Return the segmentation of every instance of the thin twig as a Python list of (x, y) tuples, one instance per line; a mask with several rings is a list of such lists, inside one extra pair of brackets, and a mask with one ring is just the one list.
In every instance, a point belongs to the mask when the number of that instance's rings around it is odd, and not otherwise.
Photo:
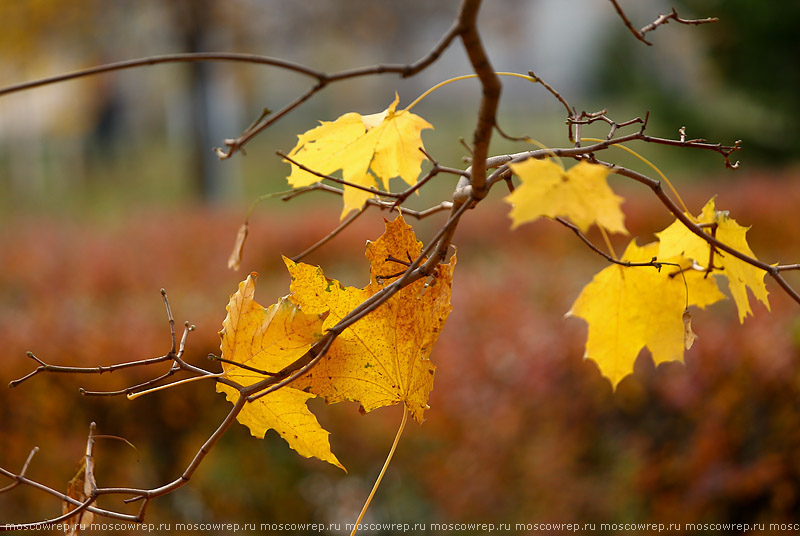
[[(15, 474), (1, 467), (0, 468), (0, 474), (12, 479), (16, 480), (22, 485), (26, 485), (52, 495), (61, 500), (79, 508), (83, 506), (84, 502), (79, 501), (61, 492), (21, 475)], [(132, 515), (99, 508), (94, 506), (89, 506), (84, 508), (95, 514), (110, 518), (133, 522), (142, 521), (136, 516)], [(41, 521), (37, 523), (13, 525), (21, 530), (28, 530), (27, 527), (32, 526), (40, 526)], [(3, 531), (9, 525), (0, 525), (0, 531)], [(98, 495), (102, 495), (105, 489), (101, 488), (98, 491)], [(68, 514), (74, 516), (75, 509)]]
[(141, 383), (123, 389), (112, 391), (90, 391), (83, 388), (79, 388), (80, 394), (86, 396), (122, 396), (146, 388), (172, 376), (177, 372), (181, 370), (179, 366), (174, 366), (169, 370), (160, 376), (151, 379)]
[(652, 46), (652, 43), (648, 42), (639, 31), (633, 25), (622, 8), (618, 4), (617, 0), (610, 0), (618, 14), (623, 21), (625, 25), (629, 30), (637, 39), (650, 46)]
[(659, 14), (658, 18), (653, 22), (643, 27), (639, 30), (639, 34), (643, 36), (647, 33), (654, 30), (659, 26), (668, 23), (671, 19), (678, 23), (688, 25), (698, 25), (717, 22), (719, 19), (715, 17), (710, 17), (702, 19), (684, 19), (679, 16), (676, 10), (673, 7), (671, 13), (664, 15)]
[(598, 162), (611, 168), (614, 173), (631, 178), (650, 187), (665, 207), (693, 233), (703, 239), (712, 247), (725, 252), (750, 265), (765, 271), (770, 275), (793, 300), (800, 304), (800, 293), (789, 284), (782, 276), (778, 267), (769, 264), (749, 256), (706, 233), (703, 228), (691, 220), (669, 196), (663, 189), (660, 182), (635, 171), (622, 167), (602, 162)]
[(545, 81), (534, 73), (535, 72), (529, 69), (528, 74), (535, 82), (540, 84), (558, 100), (565, 108), (567, 112), (567, 116), (568, 138), (570, 142), (575, 142), (575, 136), (573, 132), (571, 120), (574, 118), (575, 113), (574, 108), (572, 108), (564, 97), (556, 90)]
[[(386, 211), (400, 210), (404, 216), (410, 216), (419, 219), (423, 219), (431, 215), (451, 208), (452, 203), (448, 201), (444, 201), (425, 210), (419, 211), (402, 207), (395, 207), (393, 202), (388, 202), (370, 198), (365, 201), (367, 205), (374, 206)], [(289, 201), (301, 195), (315, 191), (321, 191), (333, 194), (339, 196), (343, 196), (343, 190), (321, 183), (316, 183), (307, 187), (300, 188), (285, 195), (281, 199), (284, 201)]]
[[(598, 121), (602, 121), (606, 123), (611, 127), (606, 137), (607, 140), (611, 140), (618, 129), (634, 124), (641, 124), (640, 133), (642, 133), (647, 124), (648, 116), (647, 114), (644, 119), (638, 117), (619, 123), (607, 117), (607, 110), (602, 110), (597, 112), (590, 112), (582, 111), (580, 116), (568, 118), (568, 122), (573, 125), (586, 125), (594, 123)], [(685, 144), (685, 139), (680, 142)], [(702, 140), (693, 140), (698, 142)], [(578, 140), (582, 139), (578, 136)]]
[(95, 440), (96, 423), (91, 421), (90, 425), (85, 454), (85, 474), (84, 478), (85, 482), (88, 482), (91, 490), (89, 494), (91, 498), (96, 499), (97, 486), (94, 471), (94, 458), (93, 456)]
[(441, 55), (464, 30), (462, 21), (458, 18), (435, 47), (420, 59), (410, 64), (385, 64), (328, 74), (287, 60), (251, 54), (229, 53), (189, 53), (162, 55), (116, 62), (23, 83), (0, 88), (0, 96), (79, 78), (116, 71), (165, 63), (179, 63), (217, 61), (222, 62), (236, 62), (266, 65), (280, 68), (313, 78), (317, 81), (315, 85), (266, 120), (264, 111), (238, 138), (224, 140), (227, 150), (215, 149), (221, 159), (229, 158), (236, 150), (241, 150), (248, 141), (292, 111), (331, 83), (359, 77), (392, 73), (407, 77), (417, 74), (435, 62)]
[(269, 118), (247, 129), (238, 138), (223, 140), (227, 150), (215, 149), (221, 160), (231, 157), (237, 150), (241, 150), (246, 143), (267, 128), (298, 107), (324, 88), (330, 83), (359, 77), (389, 73), (397, 73), (404, 78), (412, 76), (422, 71), (435, 62), (460, 34), (463, 30), (461, 20), (457, 19), (435, 47), (427, 54), (412, 64), (404, 65), (379, 65), (344, 71), (318, 77), (318, 83), (293, 101), (286, 105)]
[(429, 181), (434, 177), (441, 173), (447, 173), (462, 176), (467, 176), (464, 171), (453, 168), (442, 166), (428, 153), (421, 146), (419, 149), (433, 165), (432, 169), (428, 171), (425, 175), (409, 188), (402, 192), (398, 193), (396, 199), (392, 205), (392, 209), (399, 207), (403, 203), (414, 193), (424, 186)]
[(171, 347), (167, 355), (170, 356), (175, 354), (177, 350), (176, 347), (176, 338), (175, 323), (174, 319), (166, 291), (163, 287), (160, 291), (166, 310), (168, 319), (168, 323), (170, 331)]
[(695, 25), (717, 22), (718, 18), (712, 17), (701, 19), (681, 19), (676, 11), (673, 7), (671, 13), (664, 15), (660, 14), (653, 22), (643, 27), (639, 31), (635, 28), (625, 13), (616, 0), (610, 0), (625, 25), (636, 38), (651, 47), (652, 43), (646, 40), (644, 36), (648, 32), (656, 30), (660, 26), (666, 24), (671, 20), (675, 21), (682, 24)]
[(623, 261), (604, 251), (590, 241), (578, 227), (570, 222), (560, 217), (553, 218), (574, 232), (591, 250), (600, 255), (608, 261), (615, 264), (627, 267), (640, 267), (651, 266), (660, 270), (663, 265), (672, 263), (664, 263), (657, 261), (654, 257), (651, 261), (643, 262), (639, 262)]
[(494, 128), (498, 133), (501, 137), (507, 140), (517, 142), (528, 142), (532, 141), (532, 138), (526, 134), (521, 136), (513, 136), (507, 133), (501, 128), (499, 124), (495, 124)]
[(282, 151), (276, 151), (276, 154), (297, 167), (302, 170), (312, 174), (322, 179), (326, 179), (341, 185), (348, 186), (377, 195), (384, 197), (396, 198), (400, 194), (380, 190), (374, 187), (363, 186), (337, 177), (321, 173), (302, 164), (287, 155)]
[[(117, 494), (126, 494), (135, 496), (130, 499), (127, 499), (123, 502), (131, 502), (142, 500), (148, 501), (176, 490), (187, 484), (203, 460), (220, 438), (230, 427), (246, 403), (246, 397), (240, 396), (235, 403), (225, 418), (197, 452), (180, 477), (166, 485), (151, 489), (121, 488), (102, 488), (98, 490), (98, 495)], [(139, 521), (143, 520), (143, 509), (138, 516)], [(147, 505), (143, 504), (143, 508)]]
[[(48, 529), (54, 525), (62, 523), (74, 516), (78, 515), (87, 510), (96, 513), (94, 508), (90, 506), (97, 498), (90, 496), (84, 502), (75, 501), (78, 507), (55, 518), (29, 523), (23, 523), (11, 525), (0, 525), (0, 531), (11, 530), (23, 531)], [(134, 517), (130, 516), (129, 521), (135, 521)]]
[(353, 212), (333, 230), (324, 237), (300, 253), (290, 259), (294, 262), (299, 262), (308, 255), (324, 245), (335, 237), (350, 225), (365, 212), (366, 208), (372, 205), (367, 204), (366, 203), (362, 208), (357, 211)]
[(86, 367), (60, 366), (48, 364), (38, 358), (31, 352), (27, 352), (27, 356), (41, 364), (33, 371), (21, 378), (9, 382), (9, 387), (15, 387), (30, 378), (42, 372), (77, 374), (101, 374), (107, 372), (112, 372), (123, 369), (132, 367), (149, 365), (166, 361), (171, 358), (167, 355), (148, 359), (116, 364), (108, 366)]
[(246, 370), (260, 374), (266, 376), (275, 376), (275, 373), (256, 368), (248, 365), (217, 356), (213, 354), (208, 354), (208, 359), (232, 365)]
[(725, 158), (726, 167), (736, 168), (739, 164), (730, 164), (729, 158), (732, 153), (741, 150), (741, 140), (737, 141), (731, 146), (725, 146), (719, 143), (715, 144), (690, 140), (682, 142), (677, 140), (650, 136), (640, 130), (620, 137), (599, 141), (591, 145), (566, 148), (552, 148), (532, 150), (511, 154), (494, 156), (486, 160), (487, 169), (497, 168), (487, 179), (487, 183), (491, 185), (501, 179), (508, 163), (518, 163), (530, 158), (543, 158), (551, 156), (566, 157), (579, 157), (601, 151), (609, 147), (633, 141), (640, 141), (657, 144), (686, 147), (717, 152)]
[(273, 66), (298, 73), (319, 80), (327, 77), (324, 73), (296, 63), (280, 59), (251, 54), (231, 53), (181, 53), (175, 54), (161, 55), (110, 63), (76, 71), (0, 88), (0, 96), (75, 79), (110, 72), (165, 63), (182, 63), (218, 61), (225, 62), (240, 62)]
[(19, 477), (24, 477), (30, 464), (32, 460), (34, 455), (39, 451), (39, 446), (34, 446), (29, 453), (29, 454), (18, 475), (15, 475), (18, 477), (14, 482), (3, 488), (0, 488), (0, 494), (9, 491), (14, 488), (18, 486), (20, 483)]

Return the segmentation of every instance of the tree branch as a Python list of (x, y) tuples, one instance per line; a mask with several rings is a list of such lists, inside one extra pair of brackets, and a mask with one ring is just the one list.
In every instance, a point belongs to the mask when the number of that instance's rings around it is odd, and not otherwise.
[(473, 154), (473, 166), (471, 178), (472, 195), (477, 199), (482, 199), (488, 192), (488, 187), (486, 183), (486, 168), (484, 163), (487, 159), (491, 135), (496, 123), (496, 115), (502, 87), (500, 80), (492, 66), (481, 40), (477, 27), (477, 16), (482, 0), (464, 0), (461, 6), (458, 20), (462, 30), (460, 36), (463, 45), (474, 71), (478, 76), (482, 89), (482, 95), (478, 112), (478, 118), (473, 134), (472, 150)]
[(341, 185), (347, 186), (379, 196), (393, 198), (397, 198), (401, 196), (401, 194), (394, 193), (387, 191), (383, 191), (373, 187), (369, 187), (350, 182), (337, 177), (321, 173), (306, 166), (298, 162), (282, 151), (276, 151), (276, 154), (288, 162), (302, 170), (314, 175), (322, 179), (326, 179)]
[(324, 73), (296, 63), (276, 58), (251, 54), (231, 53), (180, 53), (176, 54), (161, 55), (110, 63), (76, 71), (0, 88), (0, 96), (75, 79), (111, 72), (166, 63), (222, 62), (235, 62), (266, 65), (277, 67), (320, 80), (326, 78)]
[(610, 0), (618, 14), (630, 32), (640, 41), (650, 46), (653, 44), (644, 38), (646, 33), (656, 30), (660, 26), (666, 24), (671, 20), (675, 21), (682, 24), (695, 25), (717, 22), (719, 20), (714, 17), (703, 19), (681, 19), (676, 11), (673, 7), (671, 13), (664, 15), (660, 14), (654, 21), (638, 30), (634, 27), (624, 11), (620, 6), (616, 0)]
[(703, 227), (693, 222), (667, 194), (663, 189), (660, 182), (635, 171), (616, 165), (597, 161), (603, 165), (609, 167), (614, 173), (631, 178), (650, 187), (665, 207), (693, 233), (709, 243), (711, 247), (725, 252), (750, 265), (763, 270), (768, 273), (793, 300), (800, 304), (800, 294), (783, 277), (779, 268), (749, 256), (726, 244), (704, 231)]
[(321, 247), (334, 238), (351, 224), (359, 217), (361, 216), (370, 205), (366, 205), (359, 210), (353, 212), (332, 231), (327, 235), (300, 253), (291, 258), (292, 262), (298, 262), (311, 253)]

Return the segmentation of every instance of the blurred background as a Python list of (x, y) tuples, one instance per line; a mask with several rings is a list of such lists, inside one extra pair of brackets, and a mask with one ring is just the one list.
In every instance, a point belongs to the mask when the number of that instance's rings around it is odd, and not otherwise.
[[(197, 324), (186, 349), (189, 360), (207, 367), (204, 355), (215, 352), (229, 294), (250, 270), (260, 272), (257, 300), (270, 304), (289, 289), (280, 255), (295, 255), (337, 226), (341, 201), (321, 195), (263, 202), (256, 208), (240, 273), (225, 268), (237, 229), (257, 195), (285, 190), (289, 169), (274, 152), (293, 148), (297, 134), (347, 112), (373, 113), (385, 109), (397, 90), (402, 107), (440, 80), (471, 72), (459, 43), (417, 78), (372, 77), (335, 84), (247, 145), (247, 155), (220, 162), (211, 149), (245, 129), (264, 107), (278, 109), (309, 86), (301, 76), (263, 66), (221, 63), (160, 65), (79, 80), (0, 97), (0, 467), (18, 471), (32, 446), (40, 446), (27, 475), (63, 490), (84, 450), (89, 423), (136, 446), (108, 440), (97, 444), (98, 476), (102, 486), (155, 487), (176, 478), (231, 406), (207, 384), (195, 383), (135, 400), (82, 397), (77, 389), (121, 389), (164, 371), (136, 370), (95, 377), (40, 375), (12, 389), (4, 386), (33, 369), (28, 350), (51, 364), (97, 366), (165, 354), (171, 342), (159, 288), (167, 289), (177, 321)], [(800, 502), (800, 308), (770, 282), (772, 314), (761, 307), (740, 327), (731, 301), (694, 315), (699, 339), (682, 364), (654, 365), (645, 351), (615, 393), (583, 354), (585, 325), (562, 315), (603, 262), (553, 222), (536, 222), (512, 233), (499, 190), (459, 227), (454, 309), (432, 358), (439, 368), (426, 423), (408, 428), (367, 519), (378, 522), (797, 522)], [(606, 110), (617, 122), (650, 113), (649, 133), (673, 138), (684, 125), (688, 135), (726, 144), (742, 139), (741, 170), (727, 170), (717, 154), (635, 145), (674, 181), (694, 213), (715, 193), (719, 207), (747, 226), (753, 251), (766, 262), (800, 262), (798, 139), (798, 47), (793, 28), (800, 4), (680, 0), (675, 6), (683, 17), (720, 17), (718, 24), (690, 27), (671, 23), (648, 36), (654, 47), (635, 41), (607, 1), (505, 0), (485, 4), (480, 19), (485, 43), (497, 71), (536, 72), (580, 110)], [(459, 1), (320, 0), (314, 3), (243, 0), (28, 2), (0, 2), (0, 85), (5, 86), (112, 61), (178, 52), (227, 51), (276, 56), (330, 72), (378, 63), (409, 63), (425, 54), (450, 26)], [(151, 504), (150, 522), (353, 522), (382, 464), (400, 419), (397, 407), (360, 416), (355, 405), (312, 404), (349, 475), (320, 462), (300, 458), (272, 433), (262, 442), (234, 424), (186, 487)], [(441, 88), (414, 109), (436, 127), (422, 135), (427, 148), (442, 164), (462, 167), (480, 94), (472, 79)], [(498, 121), (508, 134), (530, 136), (550, 146), (567, 146), (563, 107), (540, 86), (507, 78)], [(306, 260), (347, 284), (365, 285), (364, 241), (381, 234), (384, 214), (374, 211)], [(624, 196), (629, 229), (644, 242), (672, 221), (648, 191), (612, 176), (611, 185)], [(60, 514), (59, 502), (30, 488), (0, 495), (0, 523), (45, 519)], [(673, 4), (622, 2), (635, 27), (643, 27)], [(443, 176), (410, 203), (421, 209), (447, 199), (454, 184)], [(443, 218), (413, 222), (421, 239), (427, 242)], [(492, 153), (519, 152), (524, 146), (497, 138)], [(648, 173), (638, 160), (609, 151), (606, 157)], [(130, 509), (110, 500), (100, 506)], [(601, 127), (583, 135), (605, 136)]]

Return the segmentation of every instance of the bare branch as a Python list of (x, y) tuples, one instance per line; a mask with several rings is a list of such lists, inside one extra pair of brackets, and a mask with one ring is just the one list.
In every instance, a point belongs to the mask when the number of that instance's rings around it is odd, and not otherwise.
[[(401, 211), (404, 216), (410, 216), (419, 219), (423, 219), (431, 215), (451, 208), (452, 203), (448, 201), (444, 201), (425, 210), (418, 211), (401, 206), (397, 207), (395, 202), (389, 202), (376, 199), (367, 199), (365, 204), (389, 211), (397, 210)], [(300, 195), (316, 191), (321, 191), (331, 193), (339, 196), (343, 195), (343, 190), (327, 185), (320, 183), (316, 183), (307, 187), (300, 188), (294, 191), (287, 193), (280, 198), (284, 201), (289, 201)], [(449, 168), (443, 168), (442, 172), (451, 172)], [(462, 174), (465, 172), (458, 172)], [(399, 194), (403, 195), (404, 192)]]
[[(223, 434), (227, 431), (246, 402), (246, 398), (242, 395), (234, 405), (226, 417), (198, 451), (181, 476), (172, 482), (161, 487), (150, 489), (122, 488), (99, 488), (92, 484), (93, 492), (87, 500), (83, 502), (78, 501), (65, 494), (26, 478), (22, 474), (16, 475), (0, 467), (0, 473), (15, 480), (20, 484), (28, 485), (54, 495), (60, 499), (78, 507), (64, 515), (51, 520), (27, 524), (13, 525), (17, 529), (34, 529), (40, 527), (45, 523), (56, 523), (70, 518), (85, 510), (101, 516), (134, 522), (143, 522), (146, 508), (150, 500), (176, 490), (188, 483), (199, 465)], [(98, 508), (90, 505), (101, 495), (133, 495), (132, 499), (124, 500), (128, 502), (145, 499), (137, 515), (132, 515)], [(91, 434), (87, 448), (87, 457), (91, 457), (94, 438)], [(87, 462), (87, 477), (94, 481), (93, 470)]]
[(118, 390), (112, 391), (93, 391), (87, 390), (81, 387), (79, 390), (80, 394), (87, 396), (125, 396), (129, 394), (143, 390), (164, 380), (170, 377), (182, 369), (177, 365), (173, 365), (174, 366), (164, 374), (141, 383)]
[(79, 78), (121, 70), (167, 63), (186, 63), (215, 61), (220, 62), (239, 62), (274, 66), (320, 80), (325, 79), (325, 74), (299, 64), (281, 59), (251, 54), (231, 53), (182, 53), (147, 57), (111, 63), (23, 83), (0, 88), (0, 96)]
[(229, 53), (188, 53), (154, 56), (111, 63), (73, 72), (0, 88), (0, 96), (79, 78), (116, 71), (165, 63), (210, 62), (237, 62), (272, 66), (280, 68), (316, 79), (317, 83), (293, 101), (286, 105), (269, 118), (265, 118), (265, 111), (237, 138), (224, 140), (227, 151), (217, 148), (213, 149), (221, 159), (229, 158), (235, 152), (242, 149), (247, 142), (306, 101), (330, 83), (359, 77), (392, 73), (398, 74), (403, 77), (410, 77), (424, 70), (438, 59), (441, 55), (463, 31), (462, 23), (458, 18), (433, 49), (424, 56), (411, 64), (383, 64), (329, 74), (292, 62), (276, 58), (251, 54)]
[(414, 193), (424, 186), (430, 180), (441, 173), (445, 173), (457, 175), (464, 177), (468, 177), (467, 173), (461, 170), (442, 166), (428, 153), (421, 147), (419, 149), (433, 165), (432, 169), (428, 171), (425, 175), (409, 188), (398, 194), (396, 199), (392, 206), (392, 209), (399, 207), (403, 203)]
[(60, 366), (48, 364), (38, 358), (31, 352), (27, 352), (27, 356), (41, 364), (35, 370), (23, 377), (9, 382), (9, 387), (15, 387), (30, 378), (40, 373), (44, 372), (78, 374), (101, 374), (107, 372), (113, 372), (121, 369), (139, 366), (144, 366), (162, 362), (171, 359), (169, 355), (153, 358), (117, 364), (108, 366), (86, 367)]
[(588, 239), (580, 230), (577, 226), (566, 220), (558, 216), (554, 220), (567, 227), (575, 233), (591, 250), (600, 255), (608, 261), (615, 264), (627, 267), (644, 267), (649, 266), (654, 267), (660, 270), (663, 265), (667, 265), (680, 266), (675, 263), (667, 263), (658, 261), (655, 257), (650, 261), (646, 262), (637, 262), (625, 261), (614, 258), (613, 256), (602, 250)]
[[(646, 114), (644, 119), (637, 117), (621, 123), (618, 123), (607, 117), (607, 110), (603, 110), (596, 112), (590, 112), (582, 111), (580, 115), (571, 117), (567, 120), (569, 124), (574, 125), (579, 129), (581, 125), (586, 125), (601, 121), (607, 123), (611, 127), (605, 139), (611, 140), (618, 129), (634, 124), (640, 124), (641, 126), (639, 133), (643, 133), (649, 119), (649, 112)], [(581, 140), (580, 130), (578, 130), (577, 140)], [(684, 143), (686, 139), (682, 139), (681, 142)]]
[(365, 76), (389, 73), (396, 73), (405, 78), (410, 77), (422, 71), (435, 62), (460, 34), (462, 30), (461, 21), (457, 19), (451, 27), (432, 50), (414, 63), (406, 65), (379, 65), (340, 72), (334, 74), (318, 76), (318, 83), (292, 102), (286, 105), (267, 120), (257, 121), (241, 134), (238, 138), (225, 140), (224, 144), (228, 148), (227, 152), (221, 149), (214, 149), (222, 160), (228, 158), (236, 151), (240, 150), (251, 139), (299, 106), (325, 87), (330, 83)]
[(14, 387), (38, 374), (46, 372), (55, 373), (80, 374), (100, 374), (128, 368), (151, 365), (172, 360), (174, 365), (165, 373), (157, 377), (139, 384), (115, 391), (90, 391), (80, 387), (80, 394), (88, 396), (110, 396), (129, 395), (169, 377), (181, 370), (194, 373), (201, 376), (212, 375), (211, 372), (185, 362), (182, 358), (185, 351), (186, 342), (189, 332), (194, 330), (195, 326), (185, 323), (184, 331), (179, 344), (176, 341), (175, 324), (170, 305), (165, 290), (161, 289), (162, 297), (164, 301), (169, 323), (171, 346), (169, 352), (163, 356), (147, 359), (121, 363), (108, 366), (86, 367), (62, 366), (48, 364), (30, 352), (26, 354), (40, 365), (37, 368), (23, 377), (9, 382), (9, 387)]
[(250, 366), (246, 364), (223, 358), (212, 353), (208, 354), (208, 359), (214, 361), (218, 361), (223, 363), (230, 364), (243, 369), (260, 374), (266, 376), (275, 376), (276, 374), (272, 372), (267, 371)]
[(575, 136), (573, 132), (572, 125), (570, 121), (576, 114), (575, 109), (571, 107), (565, 98), (556, 90), (545, 81), (538, 76), (530, 69), (527, 74), (536, 82), (540, 84), (549, 92), (565, 107), (567, 114), (568, 138), (570, 142), (575, 142)]
[(623, 21), (625, 25), (634, 36), (641, 41), (647, 45), (652, 46), (652, 43), (648, 42), (643, 36), (633, 25), (621, 7), (616, 0), (610, 0), (619, 15)]
[(91, 508), (91, 504), (97, 499), (91, 496), (84, 501), (78, 503), (78, 507), (65, 513), (58, 517), (46, 520), (29, 523), (14, 524), (9, 527), (9, 525), (0, 526), (0, 531), (5, 531), (7, 526), (9, 530), (34, 530), (49, 529), (52, 525), (63, 522), (73, 517), (78, 515), (87, 510), (94, 512), (95, 509)]
[(122, 513), (106, 510), (91, 506), (101, 491), (96, 485), (93, 454), (94, 449), (96, 424), (91, 422), (85, 453), (85, 479), (89, 484), (91, 490), (88, 496), (83, 502), (29, 479), (24, 476), (33, 456), (39, 449), (34, 446), (19, 474), (12, 473), (0, 467), (0, 473), (16, 481), (0, 491), (7, 491), (21, 484), (30, 486), (54, 495), (63, 501), (77, 507), (56, 518), (31, 523), (11, 524), (0, 525), (0, 531), (11, 530), (36, 530), (44, 527), (49, 523), (58, 523), (79, 515), (83, 512), (87, 511), (107, 517), (131, 521), (141, 521), (134, 516)]
[(397, 194), (387, 191), (383, 191), (373, 187), (368, 187), (347, 181), (340, 178), (324, 174), (310, 168), (298, 162), (284, 153), (283, 151), (276, 151), (276, 154), (293, 165), (304, 171), (312, 174), (322, 179), (326, 179), (341, 185), (350, 187), (384, 197), (397, 198), (401, 194)]
[(298, 262), (306, 256), (321, 247), (334, 238), (351, 224), (366, 211), (366, 208), (371, 205), (366, 205), (359, 210), (353, 212), (332, 231), (327, 235), (314, 244), (290, 259), (294, 262)]
[(622, 20), (631, 33), (639, 40), (648, 45), (653, 45), (648, 41), (644, 37), (646, 33), (656, 30), (660, 26), (666, 24), (671, 20), (675, 21), (682, 24), (695, 25), (717, 22), (718, 18), (713, 17), (702, 19), (681, 19), (676, 11), (673, 7), (671, 13), (664, 15), (660, 14), (653, 22), (643, 27), (639, 31), (635, 28), (625, 13), (616, 0), (610, 0)]
[[(674, 146), (686, 147), (717, 152), (725, 158), (726, 167), (734, 168), (739, 164), (730, 164), (729, 158), (732, 153), (741, 150), (741, 141), (737, 140), (732, 146), (708, 143), (703, 140), (675, 140), (650, 136), (644, 133), (643, 129), (647, 119), (646, 115), (643, 127), (640, 131), (594, 143), (590, 145), (567, 148), (550, 148), (525, 151), (517, 153), (490, 157), (486, 162), (486, 167), (490, 169), (497, 168), (487, 179), (489, 186), (502, 179), (508, 163), (518, 163), (530, 158), (544, 158), (549, 156), (568, 157), (578, 157), (590, 155), (603, 150), (611, 146), (638, 140), (643, 142)], [(638, 118), (627, 123), (637, 122)]]
[(170, 349), (167, 355), (171, 355), (176, 353), (176, 340), (175, 321), (167, 295), (166, 290), (162, 287), (160, 291), (166, 310), (168, 319), (168, 323), (170, 331), (171, 345)]
[(631, 178), (650, 187), (665, 207), (693, 233), (709, 243), (712, 247), (725, 252), (750, 265), (765, 271), (770, 275), (793, 300), (800, 304), (800, 293), (789, 284), (782, 276), (778, 266), (774, 266), (749, 256), (734, 248), (722, 242), (715, 237), (705, 232), (703, 227), (693, 222), (667, 194), (661, 186), (661, 182), (629, 169), (603, 162), (597, 162), (609, 167), (614, 173)]
[(702, 19), (684, 19), (679, 16), (676, 10), (673, 7), (671, 13), (664, 15), (659, 14), (658, 18), (653, 22), (643, 27), (639, 31), (640, 35), (643, 36), (647, 33), (654, 30), (659, 26), (668, 23), (671, 19), (680, 24), (693, 25), (698, 25), (717, 22), (719, 19), (715, 17), (710, 17)]
[(471, 175), (471, 185), (475, 199), (481, 199), (488, 193), (488, 187), (486, 183), (486, 168), (484, 163), (488, 156), (488, 151), (492, 132), (496, 123), (496, 115), (502, 87), (500, 80), (491, 64), (477, 29), (477, 16), (482, 0), (464, 0), (461, 6), (458, 19), (462, 29), (460, 37), (474, 71), (478, 75), (482, 88), (482, 95), (478, 112), (478, 119), (474, 130), (472, 143), (473, 159), (473, 167)]
[(0, 488), (0, 494), (9, 491), (17, 486), (21, 483), (19, 479), (25, 475), (34, 455), (39, 451), (39, 447), (37, 446), (32, 448), (23, 466), (18, 475), (15, 475), (15, 481), (4, 488)]

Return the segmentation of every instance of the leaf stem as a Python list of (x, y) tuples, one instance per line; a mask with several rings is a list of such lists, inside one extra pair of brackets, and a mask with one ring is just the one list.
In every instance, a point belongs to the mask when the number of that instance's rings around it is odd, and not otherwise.
[(134, 393), (129, 393), (126, 395), (129, 400), (133, 400), (141, 396), (187, 383), (199, 380), (211, 378), (221, 378), (225, 373), (218, 373), (216, 374), (207, 374), (188, 378), (153, 388), (147, 390)]
[(404, 403), (403, 408), (403, 413), (401, 423), (385, 462), (369, 495), (355, 523), (350, 536), (354, 536), (377, 490), (388, 467), (391, 461), (407, 421), (408, 411)]
[[(478, 74), (469, 74), (455, 77), (438, 83), (424, 92), (407, 106), (403, 111), (409, 111), (421, 101), (435, 91), (451, 83), (474, 78), (478, 78)], [(501, 76), (508, 76), (520, 78), (535, 83), (537, 80), (531, 76), (512, 72), (495, 72), (496, 75)]]
[(610, 254), (614, 259), (619, 260), (619, 258), (614, 249), (609, 236), (606, 230), (603, 226), (599, 225), (598, 224), (598, 228), (601, 234), (607, 248)]

